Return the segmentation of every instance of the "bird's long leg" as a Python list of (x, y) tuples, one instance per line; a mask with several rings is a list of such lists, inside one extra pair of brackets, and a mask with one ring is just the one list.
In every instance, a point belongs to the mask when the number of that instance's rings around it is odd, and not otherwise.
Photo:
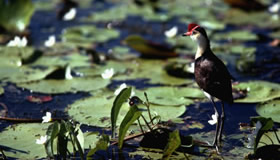
[(221, 101), (222, 105), (222, 113), (220, 118), (221, 118), (220, 126), (218, 134), (218, 145), (222, 144), (221, 143), (222, 138), (222, 134), (224, 126), (225, 115), (224, 108), (224, 103), (225, 102)]
[(210, 99), (213, 105), (215, 113), (216, 116), (217, 114), (217, 121), (216, 128), (215, 137), (212, 145), (217, 147), (218, 134), (220, 126), (220, 118), (218, 117), (220, 117), (218, 112), (217, 109), (217, 108), (212, 96), (211, 95)]

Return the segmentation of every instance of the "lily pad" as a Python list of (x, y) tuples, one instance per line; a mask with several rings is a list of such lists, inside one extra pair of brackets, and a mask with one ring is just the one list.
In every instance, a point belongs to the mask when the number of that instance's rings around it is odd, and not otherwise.
[(20, 87), (31, 90), (31, 91), (40, 93), (55, 94), (68, 93), (85, 92), (96, 90), (106, 87), (110, 82), (110, 80), (106, 80), (98, 77), (97, 78), (93, 77), (79, 77), (67, 80), (44, 80), (27, 83), (17, 83), (17, 86)]
[[(6, 156), (11, 158), (22, 159), (37, 159), (44, 158), (47, 156), (45, 150), (44, 145), (40, 144), (36, 144), (36, 139), (39, 139), (41, 135), (42, 136), (46, 135), (46, 131), (50, 123), (26, 123), (28, 124), (22, 123), (24, 124), (13, 125), (7, 128), (3, 131), (0, 134), (0, 142)], [(92, 134), (84, 133), (85, 141), (85, 148), (89, 148), (89, 147), (94, 145), (94, 143), (98, 141), (98, 137), (97, 134)], [(73, 151), (73, 150), (69, 148), (69, 151)]]
[(218, 33), (213, 35), (213, 39), (218, 41), (221, 40), (238, 41), (242, 41), (257, 40), (258, 38), (255, 34), (245, 30), (240, 31), (238, 30), (236, 31), (232, 31), (224, 33), (225, 32), (221, 33)]
[(138, 60), (130, 61), (125, 63), (123, 62), (122, 64), (129, 67), (128, 68), (133, 71), (127, 75), (121, 75), (114, 78), (114, 79), (118, 80), (122, 80), (141, 79), (149, 79), (149, 83), (154, 84), (164, 84), (175, 85), (190, 84), (194, 82), (192, 79), (180, 78), (175, 77), (168, 75), (168, 74), (164, 69), (165, 65), (169, 64), (168, 63), (167, 61), (161, 60), (149, 60), (151, 59), (146, 60), (140, 59), (136, 59)]
[(31, 0), (6, 0), (0, 2), (0, 25), (10, 32), (22, 32), (29, 24), (31, 17), (32, 16), (34, 11), (34, 7)]
[(89, 56), (83, 55), (76, 53), (71, 53), (73, 54), (62, 56), (44, 56), (38, 59), (36, 62), (32, 63), (32, 66), (63, 66), (68, 65), (72, 67), (77, 67), (90, 66), (91, 64), (90, 60), (91, 60)]
[(268, 102), (262, 103), (257, 105), (256, 110), (259, 115), (263, 117), (270, 118), (272, 118), (273, 121), (278, 122), (280, 123), (280, 107), (279, 109), (280, 104), (280, 100), (273, 100)]
[(264, 146), (274, 144), (280, 145), (279, 139), (280, 135), (280, 131), (269, 131), (265, 133), (264, 134), (261, 138), (260, 141), (261, 142), (263, 143), (259, 143), (258, 148)]
[[(248, 12), (250, 13), (237, 9), (231, 9), (226, 12), (223, 22), (229, 24), (238, 25), (236, 26), (245, 25), (253, 25), (264, 28), (267, 27), (275, 27), (279, 26), (279, 21), (272, 18), (272, 15), (267, 12)], [(265, 22), (267, 23), (262, 23)]]
[(4, 92), (4, 88), (0, 86), (0, 95), (4, 94), (5, 90)]
[(247, 82), (242, 82), (237, 85), (232, 86), (236, 89), (245, 90), (247, 90), (247, 96), (244, 98), (235, 100), (235, 102), (246, 103), (254, 103), (263, 102), (277, 98), (279, 98), (280, 96), (280, 86), (279, 84), (265, 81), (251, 81)]
[(95, 26), (91, 25), (82, 25), (84, 26), (80, 26), (70, 27), (64, 30), (63, 34), (62, 35), (62, 41), (66, 43), (71, 44), (75, 46), (90, 47), (95, 43), (103, 43), (111, 39), (113, 39), (119, 37), (120, 34), (119, 31), (111, 29), (107, 29), (97, 28)]
[(49, 67), (45, 69), (33, 68), (31, 68), (27, 66), (16, 67), (14, 66), (4, 66), (0, 67), (0, 80), (7, 82), (20, 83), (34, 81), (39, 80), (44, 78), (49, 74), (54, 71), (57, 67)]
[[(73, 119), (81, 123), (100, 127), (110, 127), (111, 125), (110, 118), (112, 105), (115, 98), (114, 93), (110, 91), (104, 91), (98, 93), (91, 97), (76, 101), (75, 103), (71, 104), (67, 110), (69, 116), (73, 117)], [(156, 113), (161, 116), (161, 121), (165, 121), (178, 117), (184, 113), (186, 109), (187, 108), (183, 105), (179, 106), (163, 106), (151, 105), (150, 108), (152, 113)], [(119, 125), (124, 117), (128, 111), (130, 107), (128, 103), (124, 103), (119, 113), (118, 119), (116, 124)], [(149, 117), (147, 112), (143, 112), (143, 114), (148, 120), (148, 116)]]
[(201, 90), (197, 88), (181, 87), (183, 88), (167, 87), (152, 87), (147, 89), (143, 91), (136, 91), (136, 94), (140, 99), (145, 100), (145, 98), (143, 92), (145, 91), (147, 94), (150, 102), (154, 104), (161, 105), (188, 105), (194, 103), (193, 100), (189, 99), (190, 98), (203, 98), (205, 97)]
[(11, 47), (1, 46), (0, 49), (0, 56), (9, 57), (9, 56), (14, 57), (20, 58), (20, 59), (24, 60), (29, 58), (33, 55), (34, 51), (34, 48), (30, 47)]

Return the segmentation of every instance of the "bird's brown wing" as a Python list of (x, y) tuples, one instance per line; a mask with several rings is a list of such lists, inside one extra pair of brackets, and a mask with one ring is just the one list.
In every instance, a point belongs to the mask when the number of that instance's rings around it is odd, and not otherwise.
[(231, 82), (231, 76), (223, 62), (220, 60), (213, 54), (213, 57), (212, 55), (204, 57), (202, 57), (196, 61), (196, 67), (195, 74), (196, 80), (199, 86), (206, 92), (212, 96), (213, 96), (221, 100), (225, 101), (229, 103), (233, 103), (232, 89)]

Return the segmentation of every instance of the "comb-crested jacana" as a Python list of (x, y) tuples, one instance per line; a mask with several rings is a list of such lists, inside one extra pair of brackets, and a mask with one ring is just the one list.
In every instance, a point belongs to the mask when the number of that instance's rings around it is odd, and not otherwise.
[[(185, 36), (190, 36), (192, 40), (194, 40), (197, 44), (197, 50), (195, 56), (195, 79), (199, 87), (203, 90), (205, 95), (209, 98), (213, 105), (215, 113), (217, 116), (218, 121), (216, 125), (216, 130), (215, 137), (213, 142), (213, 146), (215, 146), (217, 150), (221, 144), (222, 134), (224, 126), (225, 113), (224, 110), (224, 102), (231, 104), (233, 103), (232, 89), (231, 82), (232, 77), (223, 62), (216, 56), (215, 56), (210, 47), (210, 42), (207, 35), (205, 29), (196, 24), (192, 23), (188, 25), (188, 31), (182, 35)], [(217, 108), (213, 98), (215, 97), (220, 99), (222, 104), (222, 112), (220, 116), (218, 113)]]

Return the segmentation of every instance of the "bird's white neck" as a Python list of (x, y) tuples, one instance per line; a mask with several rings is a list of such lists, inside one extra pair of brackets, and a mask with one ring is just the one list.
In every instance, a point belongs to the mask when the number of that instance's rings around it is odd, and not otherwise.
[(208, 48), (209, 47), (209, 43), (205, 37), (201, 35), (199, 36), (192, 37), (191, 35), (191, 37), (192, 39), (197, 42), (197, 50), (195, 55), (195, 59), (196, 59), (202, 56)]

